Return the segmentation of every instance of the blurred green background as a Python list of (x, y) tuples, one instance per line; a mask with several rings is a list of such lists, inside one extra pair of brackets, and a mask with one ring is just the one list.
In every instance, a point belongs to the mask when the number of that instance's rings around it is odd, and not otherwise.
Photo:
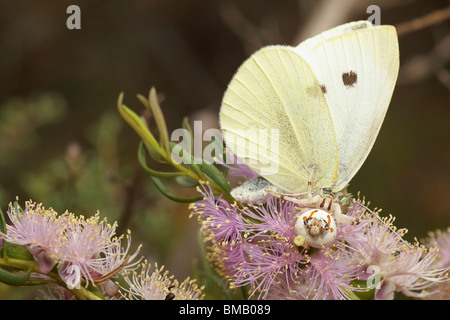
[[(197, 219), (189, 219), (188, 205), (171, 202), (158, 193), (138, 165), (136, 154), (139, 138), (117, 113), (116, 102), (120, 91), (125, 93), (125, 103), (139, 113), (143, 110), (135, 94), (147, 95), (151, 86), (155, 86), (163, 100), (162, 105), (170, 131), (179, 128), (183, 117), (203, 121), (203, 128), (218, 127), (217, 117), (223, 92), (238, 66), (254, 51), (268, 44), (295, 44), (319, 32), (342, 23), (370, 17), (365, 10), (374, 1), (381, 9), (381, 23), (396, 25), (450, 5), (448, 1), (392, 0), (387, 1), (335, 0), (270, 1), (264, 0), (226, 1), (199, 0), (181, 1), (170, 0), (88, 1), (15, 1), (3, 0), (0, 6), (0, 206), (4, 211), (17, 195), (22, 203), (29, 198), (63, 213), (66, 209), (77, 214), (90, 215), (99, 210), (111, 223), (118, 220), (121, 234), (130, 228), (134, 248), (143, 243), (142, 253), (151, 261), (163, 265), (180, 280), (191, 274), (200, 259), (197, 237)], [(369, 157), (350, 185), (350, 192), (364, 194), (373, 207), (383, 208), (383, 213), (397, 216), (396, 226), (409, 228), (408, 239), (425, 237), (428, 231), (450, 226), (450, 145), (449, 141), (450, 99), (450, 22), (446, 21), (400, 37), (401, 68), (398, 83), (380, 134)], [(76, 3), (81, 9), (81, 30), (66, 29), (67, 7)], [(34, 298), (29, 290), (0, 285), (0, 299)], [(177, 194), (192, 195), (192, 191), (179, 189)]]

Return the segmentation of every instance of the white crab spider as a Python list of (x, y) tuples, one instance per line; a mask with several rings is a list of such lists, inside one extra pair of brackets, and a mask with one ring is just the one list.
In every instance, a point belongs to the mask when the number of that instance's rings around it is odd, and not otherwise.
[[(312, 179), (314, 168), (313, 166), (308, 182), (308, 190), (306, 193), (294, 194), (286, 194), (280, 193), (270, 187), (267, 192), (272, 194), (281, 199), (289, 201), (311, 208), (300, 215), (297, 219), (295, 225), (295, 229), (297, 236), (294, 241), (296, 245), (305, 247), (309, 246), (314, 247), (330, 246), (335, 240), (337, 235), (337, 225), (355, 224), (359, 222), (358, 218), (353, 217), (343, 214), (340, 205), (338, 195), (335, 198), (329, 194), (324, 194), (324, 189), (320, 189), (320, 193), (313, 196), (312, 191)], [(308, 197), (300, 199), (296, 197), (306, 194)]]
[(295, 224), (295, 229), (297, 236), (294, 240), (294, 243), (299, 246), (308, 247), (306, 246), (316, 247), (329, 246), (336, 240), (337, 228), (335, 221), (331, 216), (331, 214), (323, 210), (317, 209), (309, 209), (298, 217)]
[(357, 218), (343, 214), (337, 197), (335, 198), (328, 194), (324, 194), (322, 189), (319, 194), (312, 196), (311, 183), (308, 181), (309, 190), (306, 198), (299, 199), (297, 196), (306, 194), (285, 194), (279, 193), (271, 189), (266, 191), (281, 199), (289, 201), (311, 208), (302, 213), (297, 219), (295, 225), (295, 229), (297, 236), (294, 240), (296, 245), (305, 247), (309, 246), (318, 248), (331, 245), (336, 239), (337, 233), (337, 225), (354, 224), (358, 222)]

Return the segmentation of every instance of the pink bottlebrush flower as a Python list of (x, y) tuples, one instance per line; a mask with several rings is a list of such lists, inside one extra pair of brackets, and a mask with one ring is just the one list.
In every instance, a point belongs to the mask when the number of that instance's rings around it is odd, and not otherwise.
[(129, 229), (126, 236), (127, 242), (126, 248), (122, 247), (121, 242), (123, 235), (116, 239), (113, 239), (114, 245), (109, 246), (105, 248), (105, 250), (96, 255), (97, 265), (93, 267), (94, 273), (97, 273), (96, 281), (99, 277), (104, 277), (113, 273), (115, 274), (119, 271), (132, 270), (136, 268), (141, 261), (142, 257), (135, 261), (134, 260), (138, 255), (142, 245), (139, 245), (137, 249), (133, 254), (129, 254), (130, 249), (131, 245), (131, 233)]
[(238, 158), (236, 155), (230, 154), (228, 152), (226, 161), (222, 163), (220, 161), (219, 163), (228, 169), (228, 175), (232, 177), (238, 177), (246, 179), (244, 180), (249, 180), (255, 178), (259, 176), (259, 174), (254, 171), (249, 167), (247, 166), (243, 160)]
[[(438, 251), (435, 247), (428, 250), (423, 246), (416, 243), (412, 248), (405, 246), (401, 250), (396, 253), (390, 263), (385, 263), (381, 265), (381, 274), (383, 278), (383, 285), (387, 284), (396, 291), (400, 291), (407, 296), (423, 298), (435, 292), (430, 291), (435, 283), (444, 282), (447, 277), (448, 268), (436, 268), (433, 264), (436, 259)], [(376, 298), (380, 298), (380, 295), (376, 295)]]
[[(379, 278), (375, 288), (375, 299), (393, 299), (395, 291), (402, 291), (405, 295), (413, 297), (425, 297), (427, 293), (423, 291), (434, 283), (442, 281), (445, 270), (434, 267), (433, 262), (436, 257), (436, 250), (431, 248), (428, 252), (425, 247), (417, 244), (412, 245), (404, 241), (402, 238), (406, 231), (405, 229), (396, 229), (393, 223), (394, 217), (384, 218), (385, 219), (378, 218), (365, 226), (364, 229), (351, 239), (347, 239), (348, 246), (355, 256), (368, 268), (370, 267), (374, 272), (378, 273)], [(361, 275), (361, 279), (369, 280), (370, 276), (367, 272), (365, 275)]]
[(25, 209), (16, 208), (10, 203), (7, 213), (13, 225), (6, 225), (7, 234), (0, 234), (7, 242), (9, 242), (21, 245), (28, 245), (32, 248), (37, 248), (43, 250), (56, 250), (61, 244), (61, 240), (64, 233), (65, 227), (60, 221), (57, 213), (52, 209), (45, 209), (42, 204), (38, 204), (27, 201), (25, 205)]
[[(205, 241), (209, 242), (208, 258), (219, 274), (229, 282), (231, 288), (250, 286), (249, 297), (265, 298), (282, 297), (290, 299), (347, 299), (355, 296), (352, 292), (371, 290), (369, 269), (374, 266), (380, 270), (380, 279), (375, 291), (375, 298), (391, 298), (395, 290), (417, 298), (425, 296), (425, 291), (431, 284), (444, 278), (444, 270), (431, 267), (436, 255), (434, 250), (426, 252), (420, 246), (408, 247), (402, 238), (407, 230), (401, 229), (397, 230), (393, 225), (393, 218), (381, 219), (378, 214), (368, 210), (363, 201), (354, 201), (346, 206), (346, 215), (354, 218), (360, 223), (339, 225), (335, 240), (329, 247), (315, 248), (306, 248), (299, 246), (301, 242), (296, 242), (297, 236), (294, 226), (298, 218), (307, 208), (290, 201), (285, 201), (269, 194), (264, 203), (258, 204), (229, 203), (224, 198), (215, 196), (209, 186), (203, 185), (200, 191), (205, 198), (191, 205), (192, 212), (201, 222)], [(367, 286), (361, 284), (365, 279)]]
[(272, 196), (268, 196), (266, 204), (252, 205), (242, 208), (241, 213), (245, 219), (246, 232), (245, 261), (241, 270), (235, 277), (236, 278), (233, 282), (233, 286), (242, 286), (250, 283), (251, 292), (250, 296), (259, 291), (258, 297), (266, 297), (270, 289), (277, 277), (282, 273), (286, 279), (295, 281), (299, 278), (299, 270), (298, 265), (305, 263), (307, 259), (304, 248), (300, 248), (293, 243), (296, 236), (294, 229), (295, 221), (300, 209), (297, 204), (287, 201), (282, 201)]
[(124, 249), (121, 244), (122, 235), (116, 245), (110, 246), (104, 251), (98, 254), (97, 255), (97, 266), (94, 266), (91, 274), (95, 282), (100, 285), (104, 294), (110, 297), (115, 297), (119, 295), (118, 287), (112, 280), (117, 274), (122, 273), (128, 270), (133, 270), (138, 267), (138, 265), (142, 259), (142, 257), (134, 261), (137, 256), (138, 256), (141, 246), (140, 244), (138, 248), (133, 254), (129, 254), (131, 239), (131, 233), (129, 229), (126, 236), (127, 240), (127, 245)]
[(209, 185), (201, 185), (201, 188), (198, 188), (199, 192), (203, 195), (204, 199), (191, 204), (190, 208), (192, 211), (191, 216), (195, 214), (202, 223), (201, 229), (207, 240), (212, 240), (216, 243), (219, 243), (223, 241), (230, 242), (240, 240), (242, 239), (241, 232), (244, 231), (242, 218), (239, 213), (237, 207), (231, 205), (225, 200), (220, 197), (215, 197)]
[(450, 268), (450, 226), (445, 231), (439, 230), (429, 233), (428, 237), (425, 241), (425, 245), (429, 248), (437, 247), (439, 250), (438, 258), (436, 261), (436, 266), (440, 268)]
[(37, 204), (30, 201), (26, 201), (24, 210), (10, 203), (7, 213), (13, 225), (6, 225), (6, 233), (0, 236), (8, 242), (21, 245), (27, 245), (30, 252), (35, 258), (38, 264), (39, 271), (44, 274), (48, 273), (54, 266), (59, 258), (53, 253), (58, 251), (64, 244), (64, 235), (66, 226), (62, 223), (57, 213), (51, 208), (46, 210), (41, 204)]
[(85, 280), (87, 285), (90, 283), (101, 282), (115, 275), (122, 270), (135, 267), (136, 263), (130, 264), (138, 254), (140, 247), (129, 257), (128, 252), (130, 248), (130, 235), (127, 236), (128, 242), (126, 249), (124, 250), (121, 245), (122, 236), (117, 238), (115, 235), (116, 223), (109, 225), (105, 219), (100, 220), (98, 211), (97, 214), (87, 219), (82, 216), (78, 217), (71, 215), (66, 216), (67, 229), (65, 234), (67, 239), (65, 246), (61, 247), (60, 258), (64, 266), (59, 269), (60, 275), (63, 279), (68, 279), (67, 269), (71, 275), (74, 266)]
[(305, 298), (314, 300), (321, 299), (327, 300), (330, 299), (336, 300), (349, 299), (348, 295), (348, 291), (358, 291), (358, 289), (352, 286), (351, 282), (358, 279), (362, 271), (358, 260), (357, 260), (345, 250), (335, 250), (335, 248), (322, 248), (320, 251), (313, 253), (311, 257), (308, 265), (304, 270), (303, 294)]
[(195, 281), (188, 278), (180, 283), (171, 276), (169, 276), (169, 271), (164, 271), (164, 267), (158, 268), (156, 263), (153, 272), (151, 266), (145, 261), (141, 267), (141, 272), (131, 271), (131, 275), (129, 271), (124, 272), (124, 279), (127, 284), (127, 287), (121, 287), (120, 294), (121, 292), (122, 297), (128, 300), (196, 300), (203, 299), (202, 288), (199, 288)]
[[(439, 230), (429, 233), (428, 237), (425, 241), (425, 244), (429, 249), (436, 248), (439, 250), (437, 254), (437, 257), (433, 264), (436, 268), (445, 270), (448, 272), (450, 268), (450, 226), (445, 231)], [(437, 282), (435, 283), (429, 288), (430, 294), (424, 297), (425, 299), (440, 300), (450, 300), (450, 279), (447, 272), (445, 281)]]
[(232, 287), (238, 287), (250, 284), (251, 288), (251, 295), (258, 293), (262, 297), (266, 296), (271, 285), (279, 273), (288, 270), (288, 277), (297, 278), (297, 266), (304, 260), (304, 256), (293, 243), (294, 234), (293, 225), (297, 212), (293, 203), (287, 202), (280, 204), (274, 199), (269, 200), (267, 209), (264, 205), (244, 207), (239, 207), (232, 205), (220, 198), (216, 199), (208, 185), (200, 189), (205, 198), (192, 205), (193, 214), (198, 216), (202, 224), (202, 229), (206, 239), (212, 242), (209, 259), (218, 269), (219, 274), (224, 275)]
[(392, 217), (381, 219), (374, 214), (371, 217), (371, 221), (369, 224), (365, 224), (363, 229), (351, 238), (347, 238), (346, 240), (349, 244), (349, 246), (359, 257), (366, 265), (379, 265), (386, 257), (390, 257), (394, 253), (401, 249), (405, 244), (402, 238), (406, 232), (405, 228), (397, 230), (393, 224), (394, 218)]
[(86, 220), (83, 216), (77, 217), (72, 214), (65, 215), (65, 222), (67, 226), (65, 233), (66, 240), (65, 245), (60, 248), (59, 257), (62, 262), (64, 267), (59, 268), (60, 275), (63, 279), (67, 279), (70, 274), (74, 271), (72, 267), (73, 265), (85, 280), (87, 284), (93, 282), (92, 273), (96, 271), (102, 262), (99, 257), (100, 253), (106, 251), (110, 248), (118, 245), (118, 239), (113, 237), (115, 233), (116, 224), (113, 225), (107, 224), (106, 219), (100, 220), (98, 213)]
[(28, 249), (37, 261), (39, 271), (44, 274), (48, 273), (54, 266), (58, 264), (58, 271), (61, 278), (70, 286), (76, 286), (84, 279), (87, 287), (90, 283), (105, 281), (119, 272), (123, 269), (132, 268), (136, 263), (131, 263), (138, 253), (139, 249), (132, 255), (128, 254), (130, 247), (130, 239), (127, 235), (128, 243), (125, 251), (121, 246), (121, 237), (115, 237), (116, 224), (111, 225), (104, 219), (100, 220), (99, 213), (89, 218), (77, 217), (68, 212), (58, 215), (53, 209), (46, 209), (40, 204), (26, 202), (24, 210), (19, 209), (10, 204), (8, 212), (12, 225), (7, 225), (7, 233), (0, 236), (8, 242), (28, 246)]

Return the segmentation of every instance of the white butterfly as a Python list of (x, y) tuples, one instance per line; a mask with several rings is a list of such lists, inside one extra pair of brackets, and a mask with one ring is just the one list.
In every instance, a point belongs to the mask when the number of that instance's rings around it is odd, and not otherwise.
[[(283, 46), (270, 46), (260, 49), (242, 64), (232, 79), (224, 95), (220, 112), (220, 123), (228, 149), (246, 162), (248, 166), (278, 188), (292, 194), (309, 192), (308, 199), (298, 199), (292, 196), (283, 198), (316, 205), (340, 216), (340, 206), (332, 201), (333, 197), (324, 193), (334, 195), (344, 189), (366, 159), (374, 143), (386, 113), (396, 82), (399, 66), (399, 52), (397, 35), (394, 26), (373, 26), (369, 21), (359, 21), (342, 25), (324, 32), (301, 43), (297, 47)], [(263, 131), (278, 130), (278, 139), (255, 139), (253, 135), (245, 135), (246, 129)]]

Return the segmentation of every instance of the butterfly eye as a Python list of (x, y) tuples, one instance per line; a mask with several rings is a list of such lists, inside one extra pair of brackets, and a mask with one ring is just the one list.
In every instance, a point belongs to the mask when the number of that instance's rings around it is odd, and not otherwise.
[(323, 210), (317, 209), (313, 209), (307, 211), (300, 215), (295, 224), (295, 230), (298, 236), (302, 237), (307, 245), (318, 248), (330, 245), (336, 240), (337, 230), (335, 221), (331, 214)]

